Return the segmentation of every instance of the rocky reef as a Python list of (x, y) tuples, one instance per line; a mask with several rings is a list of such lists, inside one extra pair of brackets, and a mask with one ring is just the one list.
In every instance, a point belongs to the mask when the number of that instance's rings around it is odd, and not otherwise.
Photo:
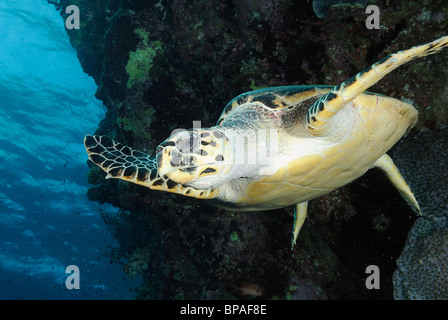
[[(402, 253), (397, 262), (397, 269), (394, 273), (393, 279), (394, 285), (394, 295), (396, 299), (448, 299), (448, 284), (447, 280), (448, 272), (448, 203), (447, 199), (448, 189), (448, 172), (446, 168), (448, 161), (448, 128), (442, 130), (413, 132), (404, 140), (394, 148), (395, 162), (403, 168), (402, 172), (407, 178), (408, 182), (415, 191), (415, 195), (421, 205), (423, 217), (418, 219), (413, 225)], [(421, 159), (421, 162), (416, 162), (415, 159)]]
[(448, 272), (448, 224), (446, 216), (434, 216), (425, 217), (417, 220), (410, 232), (403, 252), (397, 262), (398, 268), (394, 274), (394, 296), (396, 299), (447, 300), (448, 285), (446, 279)]
[[(226, 103), (240, 93), (262, 87), (299, 84), (338, 84), (390, 53), (436, 39), (447, 32), (448, 10), (443, 0), (413, 2), (368, 1), (380, 8), (380, 29), (366, 29), (365, 1), (314, 1), (314, 11), (312, 2), (277, 0), (207, 1), (171, 0), (148, 1), (142, 0), (60, 0), (55, 5), (66, 19), (65, 6), (78, 5), (81, 13), (81, 28), (67, 31), (84, 70), (94, 78), (98, 86), (97, 96), (109, 110), (96, 131), (149, 154), (176, 128), (191, 128), (193, 120), (200, 120), (203, 127), (214, 125)], [(91, 200), (110, 203), (122, 209), (117, 216), (103, 216), (121, 246), (110, 251), (111, 259), (122, 264), (130, 275), (142, 274), (144, 281), (136, 299), (220, 299), (224, 298), (307, 299), (393, 299), (394, 295), (392, 276), (410, 230), (416, 218), (384, 176), (374, 169), (358, 180), (328, 195), (310, 202), (309, 215), (294, 250), (289, 249), (293, 218), (292, 208), (267, 212), (245, 213), (221, 211), (201, 201), (155, 191), (120, 181), (105, 180), (103, 172), (92, 166), (88, 179), (93, 185), (88, 194)], [(426, 216), (415, 225), (398, 263), (399, 269), (395, 275), (395, 298), (423, 298), (422, 292), (407, 293), (422, 283), (448, 277), (446, 268), (435, 274), (434, 267), (442, 260), (446, 263), (446, 232), (432, 224), (446, 223), (440, 215), (447, 207), (447, 187), (437, 179), (424, 151), (408, 155), (397, 147), (392, 152), (399, 166), (411, 179), (411, 185), (425, 207), (436, 196), (438, 204), (430, 208), (437, 218)], [(444, 53), (412, 62), (395, 71), (369, 90), (411, 102), (419, 110), (419, 120), (413, 134), (425, 133), (420, 147), (432, 145), (448, 121), (448, 55)], [(365, 288), (366, 267), (373, 264), (379, 266), (381, 273), (381, 290), (369, 290)], [(413, 274), (420, 269), (427, 275), (412, 283)], [(402, 139), (413, 145), (412, 135)], [(435, 179), (433, 189), (424, 189)], [(446, 176), (447, 170), (445, 165), (440, 174)], [(316, 15), (317, 4), (322, 14)], [(437, 251), (440, 243), (445, 247)]]

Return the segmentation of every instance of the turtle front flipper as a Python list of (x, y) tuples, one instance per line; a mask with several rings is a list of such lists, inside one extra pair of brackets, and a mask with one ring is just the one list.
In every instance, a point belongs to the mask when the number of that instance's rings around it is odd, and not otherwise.
[(306, 218), (308, 202), (298, 203), (294, 208), (294, 221), (293, 236), (291, 245), (291, 249), (293, 249), (295, 244), (296, 244), (296, 240)]
[(375, 162), (374, 166), (384, 171), (386, 175), (390, 181), (397, 189), (408, 204), (413, 210), (417, 215), (422, 215), (421, 210), (417, 201), (409, 186), (390, 157), (386, 154), (385, 154)]
[(159, 176), (157, 161), (156, 157), (132, 149), (105, 136), (87, 135), (84, 140), (84, 144), (90, 160), (107, 173), (106, 178), (115, 178), (127, 181), (147, 187), (154, 190), (158, 190), (181, 194), (186, 196), (204, 199), (208, 199), (216, 197), (218, 193), (216, 189), (204, 190), (197, 189), (177, 183), (164, 176)]
[(348, 103), (354, 99), (360, 94), (373, 85), (394, 69), (412, 60), (432, 54), (436, 53), (448, 45), (448, 35), (430, 43), (418, 46), (389, 55), (341, 84), (333, 88), (331, 91), (324, 95), (311, 106), (306, 117), (306, 125), (309, 132), (314, 135), (320, 135), (324, 133), (328, 127), (328, 121), (340, 110)]

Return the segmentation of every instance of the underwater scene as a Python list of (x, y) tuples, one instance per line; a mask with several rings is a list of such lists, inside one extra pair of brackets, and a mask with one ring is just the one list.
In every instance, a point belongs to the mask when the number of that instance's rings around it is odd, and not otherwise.
[(332, 0), (287, 1), (283, 0), (14, 0), (0, 0), (0, 291), (0, 300), (216, 300), (247, 303), (219, 310), (185, 303), (175, 313), (212, 317), (212, 313), (266, 315), (266, 301), (311, 300), (448, 300), (448, 41), (448, 7), (444, 1)]

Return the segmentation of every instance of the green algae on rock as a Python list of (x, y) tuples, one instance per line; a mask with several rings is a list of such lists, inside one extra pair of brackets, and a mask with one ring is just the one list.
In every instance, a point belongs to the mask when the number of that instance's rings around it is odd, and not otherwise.
[(147, 139), (151, 138), (150, 130), (151, 123), (155, 120), (154, 109), (150, 107), (148, 107), (140, 113), (131, 112), (130, 116), (118, 117), (117, 120), (118, 125), (122, 127), (122, 129), (128, 131), (133, 132), (134, 135)]
[(149, 42), (149, 32), (142, 29), (136, 29), (135, 33), (141, 37), (141, 41), (138, 46), (137, 50), (129, 52), (129, 59), (126, 66), (126, 71), (129, 76), (127, 87), (130, 89), (137, 83), (143, 82), (149, 78), (149, 73), (154, 64), (154, 60), (158, 52), (162, 50), (163, 48), (162, 42), (157, 40)]

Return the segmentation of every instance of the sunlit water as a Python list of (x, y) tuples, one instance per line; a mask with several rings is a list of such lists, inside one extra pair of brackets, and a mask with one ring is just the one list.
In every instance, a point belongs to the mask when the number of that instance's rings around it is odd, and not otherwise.
[[(120, 299), (132, 298), (135, 294), (129, 289), (139, 284), (127, 277), (118, 265), (109, 263), (109, 259), (104, 256), (108, 246), (117, 246), (99, 215), (99, 210), (114, 212), (115, 208), (99, 205), (88, 200), (85, 194), (88, 188), (86, 156), (82, 142), (85, 134), (94, 132), (99, 122), (104, 116), (105, 108), (94, 97), (96, 86), (93, 80), (84, 73), (64, 29), (64, 22), (55, 9), (44, 0), (0, 1), (0, 299)], [(78, 265), (80, 272), (80, 289), (67, 290), (65, 283), (67, 276), (65, 272), (68, 265)]]

